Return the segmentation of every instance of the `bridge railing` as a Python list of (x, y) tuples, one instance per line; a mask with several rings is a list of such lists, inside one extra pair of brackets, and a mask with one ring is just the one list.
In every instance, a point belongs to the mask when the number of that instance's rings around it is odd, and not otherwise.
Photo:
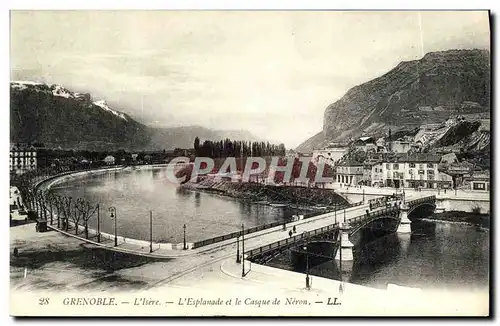
[(249, 259), (256, 256), (264, 254), (277, 249), (282, 248), (288, 247), (302, 241), (305, 241), (315, 236), (325, 233), (329, 232), (339, 227), (338, 223), (330, 225), (311, 231), (307, 231), (301, 234), (292, 237), (277, 241), (261, 247), (245, 252)]
[[(304, 241), (315, 236), (323, 234), (331, 231), (339, 227), (339, 223), (335, 223), (330, 225), (316, 229), (311, 231), (307, 231), (301, 234), (292, 237), (277, 241), (272, 243), (246, 252), (249, 258), (256, 257), (254, 256), (265, 254), (276, 249), (288, 247), (295, 244), (300, 241)], [(383, 209), (372, 213), (366, 214), (353, 218), (349, 219), (348, 222), (356, 225), (357, 224), (383, 215), (387, 215), (398, 211), (400, 207), (394, 206), (392, 207)]]
[(267, 224), (260, 225), (246, 229), (242, 232), (241, 230), (237, 231), (227, 234), (208, 239), (196, 242), (193, 244), (193, 248), (198, 248), (207, 245), (223, 241), (240, 236), (243, 234), (248, 234), (271, 228), (285, 224), (283, 221), (278, 221)]
[(368, 203), (371, 208), (372, 209), (380, 207), (385, 207), (389, 201), (398, 201), (403, 199), (403, 195), (401, 194), (396, 194), (394, 195), (387, 195), (369, 200)]
[[(242, 231), (236, 231), (231, 233), (196, 242), (193, 244), (193, 248), (197, 248), (219, 242), (234, 238), (242, 235)], [(278, 221), (253, 227), (245, 229), (244, 234), (248, 234), (279, 226), (281, 226), (285, 223), (290, 223), (291, 221)], [(321, 215), (336, 212), (333, 208), (304, 214), (303, 215), (305, 219)], [(345, 208), (349, 208), (362, 205), (363, 201), (351, 204), (345, 207), (338, 208), (337, 212), (342, 210)]]
[(348, 220), (347, 222), (350, 224), (356, 224), (364, 221), (364, 220), (389, 214), (399, 210), (399, 208), (397, 207), (392, 207), (390, 208), (386, 208), (372, 213), (366, 214), (361, 215)]
[(348, 206), (350, 207), (354, 207), (363, 205), (364, 203), (363, 201), (359, 201), (359, 202), (352, 203)]
[(428, 196), (420, 198), (413, 200), (407, 202), (407, 205), (410, 206), (416, 205), (424, 202), (431, 201), (435, 201), (436, 197), (435, 195), (430, 195), (432, 196)]

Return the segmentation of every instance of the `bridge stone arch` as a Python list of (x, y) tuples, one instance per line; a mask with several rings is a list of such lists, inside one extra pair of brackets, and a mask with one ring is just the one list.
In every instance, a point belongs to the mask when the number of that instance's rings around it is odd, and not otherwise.
[(414, 213), (422, 210), (422, 208), (426, 208), (426, 212), (434, 212), (436, 208), (436, 204), (435, 201), (427, 201), (409, 207), (407, 214), (408, 214), (408, 218), (411, 219), (416, 217)]
[(290, 252), (291, 256), (292, 263), (296, 266), (305, 266), (306, 259), (309, 259), (309, 266), (314, 266), (330, 260), (334, 260), (336, 254), (339, 247), (339, 242), (335, 239), (330, 240), (328, 239), (321, 240), (313, 240), (295, 247), (291, 248)]
[(349, 236), (353, 236), (354, 235), (362, 229), (365, 228), (370, 225), (377, 221), (382, 220), (388, 219), (393, 220), (397, 222), (399, 222), (400, 219), (399, 214), (399, 210), (397, 209), (393, 209), (395, 210), (388, 211), (383, 214), (372, 214), (372, 216), (370, 216), (370, 214), (363, 220), (358, 223), (354, 223), (350, 221), (349, 226), (350, 224)]

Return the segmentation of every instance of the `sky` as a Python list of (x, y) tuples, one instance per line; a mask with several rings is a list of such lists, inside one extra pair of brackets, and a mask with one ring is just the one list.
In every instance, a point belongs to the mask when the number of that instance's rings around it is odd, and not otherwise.
[(30, 80), (62, 85), (71, 90), (91, 93), (95, 100), (104, 99), (112, 106), (151, 126), (175, 126), (198, 125), (214, 129), (247, 130), (260, 138), (283, 143), (290, 149), (322, 130), (325, 107), (342, 97), (350, 88), (382, 75), (402, 61), (420, 59), (425, 53), (452, 49), (489, 48), (490, 39), (488, 13), (484, 11), (405, 11), (399, 12), (279, 11), (11, 11), (11, 80)]

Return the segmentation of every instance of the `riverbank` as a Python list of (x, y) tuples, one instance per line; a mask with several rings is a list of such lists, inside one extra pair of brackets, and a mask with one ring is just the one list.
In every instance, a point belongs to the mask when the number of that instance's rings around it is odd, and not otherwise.
[(483, 214), (470, 212), (456, 211), (447, 211), (440, 213), (436, 213), (431, 216), (425, 218), (424, 220), (431, 221), (447, 222), (457, 224), (463, 224), (470, 225), (490, 229), (490, 216), (487, 214)]
[(257, 204), (261, 204), (273, 206), (288, 206), (294, 208), (298, 206), (300, 209), (309, 210), (321, 210), (327, 208), (336, 208), (348, 207), (349, 203), (341, 196), (330, 189), (311, 188), (292, 186), (283, 186), (267, 185), (255, 183), (249, 183), (222, 181), (218, 181), (206, 178), (197, 183), (193, 183), (189, 182), (182, 185), (183, 188), (195, 191), (199, 191), (221, 195)]

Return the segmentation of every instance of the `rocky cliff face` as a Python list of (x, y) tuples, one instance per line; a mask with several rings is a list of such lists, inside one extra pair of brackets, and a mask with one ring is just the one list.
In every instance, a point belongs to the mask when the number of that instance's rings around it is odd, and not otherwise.
[(395, 131), (402, 129), (411, 129), (427, 123), (439, 123), (454, 115), (473, 115), (488, 114), (490, 107), (490, 53), (485, 50), (451, 50), (449, 51), (428, 53), (420, 60), (403, 62), (384, 75), (349, 90), (341, 99), (330, 105), (325, 109), (323, 132), (324, 138), (323, 143), (333, 141), (341, 141), (357, 137), (363, 134), (385, 135), (390, 127)]
[(458, 152), (481, 153), (490, 153), (490, 147), (491, 136), (490, 131), (490, 120), (477, 120), (475, 121), (461, 121), (453, 125), (440, 137), (435, 140), (432, 147), (441, 151), (448, 152)]

